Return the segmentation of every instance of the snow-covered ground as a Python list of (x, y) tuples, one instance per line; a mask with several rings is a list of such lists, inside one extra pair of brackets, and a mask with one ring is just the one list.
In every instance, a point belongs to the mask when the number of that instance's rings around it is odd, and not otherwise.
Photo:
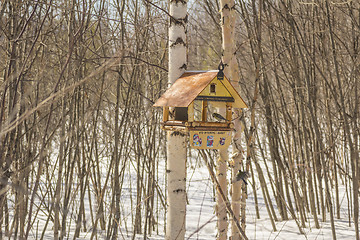
[[(214, 188), (207, 168), (204, 163), (200, 162), (192, 158), (188, 164), (187, 181), (188, 186), (187, 189), (189, 204), (187, 206), (186, 231), (186, 239), (199, 240), (203, 240), (216, 239), (216, 223), (214, 193)], [(267, 240), (268, 239), (282, 239), (286, 240), (295, 239), (332, 239), (330, 221), (327, 215), (327, 222), (320, 222), (321, 228), (316, 229), (310, 213), (307, 214), (307, 227), (302, 230), (306, 233), (301, 235), (295, 220), (281, 221), (276, 222), (277, 232), (273, 231), (262, 196), (259, 183), (256, 183), (260, 214), (261, 218), (256, 219), (254, 197), (251, 186), (248, 189), (248, 197), (246, 205), (246, 225), (247, 223), (246, 234), (249, 239)], [(121, 207), (122, 215), (120, 224), (121, 228), (118, 239), (132, 240), (131, 214), (134, 214), (135, 209), (131, 209), (130, 201), (136, 201), (136, 175), (125, 175), (122, 193), (122, 205)], [(345, 195), (345, 187), (340, 188), (341, 212), (341, 219), (335, 219), (336, 233), (337, 239), (345, 240), (346, 239), (351, 240), (355, 239), (355, 232), (353, 222), (349, 227), (349, 221), (347, 199)], [(36, 228), (31, 231), (29, 239), (39, 239), (47, 219), (46, 213), (39, 212), (37, 219)], [(90, 239), (92, 230), (90, 210), (88, 198), (85, 202), (87, 232), (80, 232), (80, 239)], [(76, 209), (71, 209), (67, 219), (69, 223), (68, 234), (66, 239), (73, 239), (73, 235), (75, 230)], [(160, 234), (156, 235), (147, 236), (147, 239), (152, 240), (164, 239), (164, 233), (160, 231), (164, 230), (164, 223), (162, 217), (158, 222)], [(44, 239), (53, 239), (53, 231), (50, 220), (44, 235)], [(111, 199), (111, 193), (109, 189), (104, 200), (107, 210)], [(165, 164), (163, 160), (158, 167), (163, 177), (165, 172)], [(106, 239), (106, 235), (98, 231), (97, 239)], [(144, 239), (142, 235), (137, 235), (135, 239)], [(159, 186), (164, 189), (164, 182), (159, 182)], [(231, 232), (229, 224), (229, 237)], [(90, 197), (86, 193), (86, 198)], [(160, 216), (165, 215), (161, 212)], [(274, 207), (276, 207), (274, 199)], [(93, 211), (95, 206), (92, 206)]]
[[(187, 188), (189, 203), (187, 206), (186, 239), (203, 240), (216, 239), (216, 229), (215, 202), (213, 198), (214, 191), (212, 182), (206, 166), (204, 165), (194, 168), (188, 168), (187, 178), (188, 182), (188, 190)], [(316, 229), (311, 214), (307, 214), (307, 227), (303, 229), (305, 234), (300, 234), (295, 220), (281, 221), (276, 222), (277, 232), (273, 231), (262, 196), (260, 186), (258, 183), (257, 190), (260, 215), (260, 219), (256, 219), (255, 208), (255, 204), (252, 189), (248, 188), (249, 194), (246, 205), (247, 214), (246, 219), (247, 223), (246, 234), (249, 239), (265, 240), (272, 239), (284, 240), (301, 239), (332, 239), (330, 220), (329, 215), (326, 222), (322, 222), (319, 215), (320, 229)], [(341, 210), (341, 219), (335, 219), (336, 235), (337, 239), (346, 240), (355, 240), (355, 232), (353, 222), (349, 227), (347, 204), (345, 193), (345, 188), (341, 188), (340, 198), (342, 207)], [(151, 236), (147, 239), (165, 239), (163, 234), (158, 236)], [(143, 239), (143, 236), (137, 236), (137, 239)], [(229, 224), (229, 237), (231, 232)]]

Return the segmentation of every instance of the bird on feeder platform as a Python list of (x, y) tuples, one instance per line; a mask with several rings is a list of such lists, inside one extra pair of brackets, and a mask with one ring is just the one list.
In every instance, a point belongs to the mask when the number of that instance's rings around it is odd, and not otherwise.
[(240, 169), (236, 175), (236, 178), (231, 182), (234, 183), (241, 180), (243, 181), (246, 186), (247, 184), (247, 182), (246, 181), (249, 176), (249, 173), (246, 171), (241, 171)]
[(216, 120), (220, 121), (225, 120), (226, 122), (226, 119), (221, 115), (217, 113), (213, 113), (212, 115)]

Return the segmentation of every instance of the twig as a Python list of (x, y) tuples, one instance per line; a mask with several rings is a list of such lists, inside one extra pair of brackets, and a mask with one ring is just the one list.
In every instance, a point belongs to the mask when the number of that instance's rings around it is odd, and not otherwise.
[(249, 240), (248, 239), (245, 233), (241, 227), (238, 220), (235, 215), (231, 207), (231, 205), (229, 201), (225, 195), (215, 175), (213, 170), (210, 165), (208, 161), (207, 156), (204, 150), (200, 150), (200, 152), (203, 157), (204, 161), (205, 161), (212, 179), (213, 183), (215, 184), (218, 191), (223, 200), (226, 204), (225, 205), (228, 212), (231, 216), (233, 219), (237, 228), (242, 236), (245, 240)]

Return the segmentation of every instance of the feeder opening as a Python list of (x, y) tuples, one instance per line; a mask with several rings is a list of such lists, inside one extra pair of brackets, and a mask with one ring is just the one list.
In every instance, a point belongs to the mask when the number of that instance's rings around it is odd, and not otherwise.
[(175, 120), (182, 121), (188, 121), (188, 108), (186, 107), (175, 107)]
[(210, 86), (210, 93), (216, 93), (216, 84), (212, 83)]

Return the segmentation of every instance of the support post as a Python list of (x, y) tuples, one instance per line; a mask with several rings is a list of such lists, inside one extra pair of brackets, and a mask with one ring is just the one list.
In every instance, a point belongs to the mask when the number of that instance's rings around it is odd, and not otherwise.
[(194, 122), (194, 102), (192, 102), (188, 107), (188, 122)]
[(206, 122), (207, 120), (207, 111), (208, 103), (205, 99), (203, 102), (202, 100), (202, 116), (201, 120), (202, 122)]
[(163, 107), (163, 121), (164, 123), (168, 121), (169, 119), (169, 107)]
[(229, 122), (231, 122), (232, 118), (232, 104), (231, 102), (227, 102), (226, 105), (226, 120)]

